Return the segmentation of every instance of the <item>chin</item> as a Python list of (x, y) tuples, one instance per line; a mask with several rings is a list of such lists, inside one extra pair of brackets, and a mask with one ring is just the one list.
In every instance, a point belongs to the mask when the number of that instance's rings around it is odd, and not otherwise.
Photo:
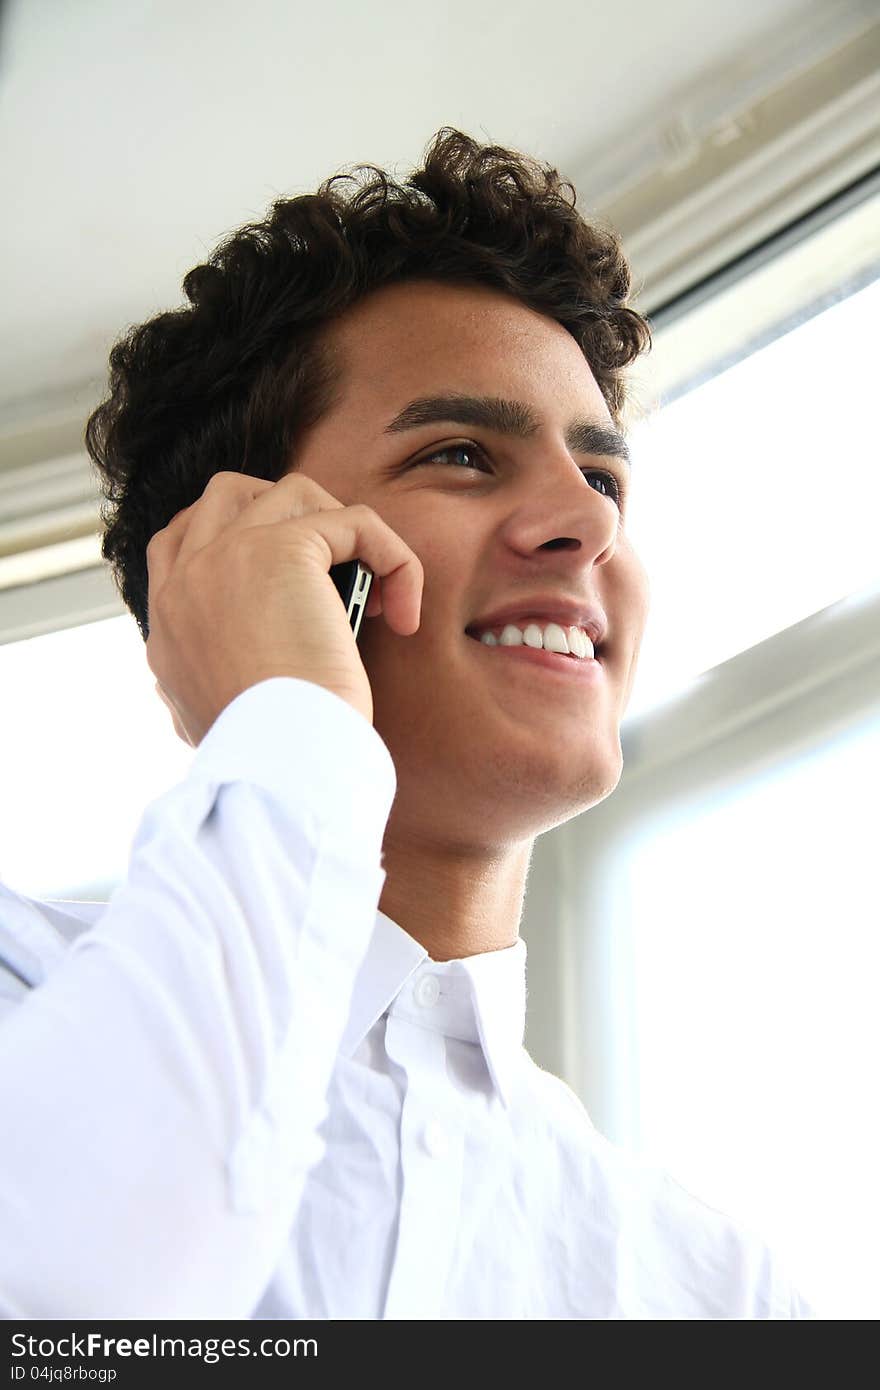
[(527, 829), (533, 834), (540, 834), (563, 824), (597, 805), (613, 793), (619, 784), (623, 769), (623, 758), (619, 740), (616, 736), (611, 743), (602, 743), (583, 750), (576, 766), (571, 757), (549, 761), (540, 755), (530, 758), (523, 749), (513, 763), (495, 762), (495, 775), (481, 778), (478, 796), (482, 798), (486, 817), (497, 821), (504, 801), (510, 808), (510, 819), (521, 833)]

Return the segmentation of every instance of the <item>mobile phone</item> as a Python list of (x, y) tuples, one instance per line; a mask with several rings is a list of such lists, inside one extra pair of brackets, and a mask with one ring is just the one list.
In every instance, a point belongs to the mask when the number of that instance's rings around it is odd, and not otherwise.
[(331, 566), (329, 573), (339, 593), (347, 612), (354, 636), (357, 641), (361, 623), (365, 612), (373, 576), (373, 572), (358, 560)]

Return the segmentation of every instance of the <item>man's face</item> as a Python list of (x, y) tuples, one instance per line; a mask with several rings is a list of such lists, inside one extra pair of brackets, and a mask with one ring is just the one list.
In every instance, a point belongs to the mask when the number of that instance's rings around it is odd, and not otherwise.
[[(560, 325), (506, 295), (486, 288), (418, 281), (383, 288), (357, 304), (328, 329), (324, 340), (339, 352), (343, 383), (339, 403), (303, 440), (292, 464), (344, 504), (367, 503), (413, 549), (425, 569), (421, 624), (414, 636), (397, 636), (381, 615), (363, 622), (358, 644), (373, 692), (375, 727), (391, 752), (399, 777), (395, 810), (415, 835), (450, 835), (475, 846), (510, 845), (554, 827), (605, 797), (617, 784), (622, 768), (619, 727), (631, 690), (648, 608), (647, 577), (625, 534), (625, 504), (617, 505), (613, 477), (625, 498), (628, 466), (621, 458), (575, 451), (565, 434), (575, 421), (614, 427), (594, 376), (574, 340)], [(583, 679), (479, 643), (465, 633), (474, 620), (514, 604), (526, 613), (547, 608), (537, 596), (597, 605), (608, 619), (599, 678)], [(411, 401), (450, 393), (520, 402), (535, 415), (539, 428), (527, 439), (448, 419), (388, 433), (387, 426)]]

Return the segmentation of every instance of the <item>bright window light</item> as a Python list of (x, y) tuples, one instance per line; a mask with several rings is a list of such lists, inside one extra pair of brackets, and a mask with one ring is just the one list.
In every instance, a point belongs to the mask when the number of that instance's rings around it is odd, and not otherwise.
[[(880, 760), (880, 718), (840, 734), (817, 728), (813, 752), (782, 761), (772, 770), (744, 778), (735, 791), (695, 793), (685, 808), (662, 813), (619, 850), (618, 956), (631, 972), (636, 1086), (632, 1140), (699, 1197), (761, 1233), (787, 1261), (802, 1292), (822, 1317), (875, 1318), (880, 1314), (876, 1251), (880, 1238), (880, 1116), (876, 1099), (880, 1028), (876, 998), (880, 953), (873, 869), (876, 851), (875, 787)], [(875, 334), (880, 307), (880, 280), (875, 279), (673, 401), (633, 431), (634, 486), (629, 532), (651, 578), (652, 610), (628, 719), (681, 690), (695, 677), (850, 594), (872, 589), (880, 579), (880, 472), (876, 442)], [(705, 352), (723, 351), (724, 323), (720, 316)], [(746, 280), (738, 289), (741, 318), (755, 289)]]
[(639, 1144), (700, 1198), (755, 1227), (789, 1262), (803, 1293), (828, 1318), (880, 1317), (876, 1252), (880, 1242), (880, 1109), (878, 1105), (880, 940), (876, 885), (876, 783), (880, 760), (880, 716), (816, 751), (720, 796), (707, 797), (685, 814), (653, 827), (620, 861), (631, 908), (640, 1140)]
[(876, 327), (880, 314), (880, 280), (876, 280), (660, 410), (631, 430), (634, 463), (629, 535), (650, 577), (651, 610), (627, 718), (631, 718), (678, 691), (698, 675), (845, 596), (880, 580), (880, 550), (876, 535), (880, 504), (880, 471), (876, 441)]
[(0, 688), (3, 692), (3, 719), (0, 725), (0, 765), (3, 769), (0, 803), (0, 877), (10, 888), (28, 897), (106, 900), (127, 873), (132, 840), (146, 805), (184, 777), (195, 753), (175, 735), (168, 711), (154, 690), (155, 678), (146, 663), (144, 645), (133, 618), (127, 615), (0, 646)]

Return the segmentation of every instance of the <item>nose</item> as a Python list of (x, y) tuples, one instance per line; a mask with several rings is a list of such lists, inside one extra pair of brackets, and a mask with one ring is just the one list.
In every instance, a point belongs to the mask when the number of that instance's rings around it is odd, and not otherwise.
[(594, 474), (608, 473), (615, 477), (612, 467), (604, 469), (598, 461), (594, 470), (574, 460), (563, 446), (559, 451), (545, 451), (541, 459), (540, 480), (524, 488), (519, 504), (508, 519), (507, 542), (521, 552), (531, 555), (538, 550), (565, 550), (578, 553), (580, 564), (588, 562), (591, 566), (606, 563), (613, 555), (616, 548), (621, 519), (620, 508), (613, 495), (614, 485), (607, 479), (608, 495), (595, 488), (591, 480)]

